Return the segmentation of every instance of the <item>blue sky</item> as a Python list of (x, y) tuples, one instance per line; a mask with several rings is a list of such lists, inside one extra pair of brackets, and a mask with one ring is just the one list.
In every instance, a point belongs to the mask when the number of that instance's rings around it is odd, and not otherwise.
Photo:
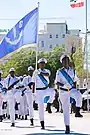
[[(70, 6), (70, 0), (39, 0), (40, 4), (40, 8), (39, 17), (42, 18), (52, 18), (54, 17), (59, 18), (57, 17), (62, 18), (62, 17), (65, 19), (53, 20), (41, 20), (41, 18), (39, 22), (40, 24), (40, 28), (42, 27), (44, 22), (65, 22), (66, 19), (69, 29), (81, 29), (83, 32), (85, 28), (85, 7), (72, 9)], [(38, 0), (0, 0), (0, 24), (0, 28), (11, 28), (17, 23), (18, 19), (20, 19), (29, 12), (37, 6), (37, 4)], [(90, 31), (90, 9), (89, 11), (90, 4), (90, 0), (86, 0), (88, 1), (88, 28)], [(15, 20), (1, 20), (2, 19), (17, 19)]]

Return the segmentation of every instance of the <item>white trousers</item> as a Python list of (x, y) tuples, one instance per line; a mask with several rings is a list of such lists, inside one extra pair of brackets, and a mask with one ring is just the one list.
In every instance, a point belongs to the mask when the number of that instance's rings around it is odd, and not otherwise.
[(3, 112), (1, 104), (0, 107), (0, 116), (3, 115)]
[(34, 117), (34, 113), (33, 102), (33, 95), (31, 90), (27, 90), (25, 93), (26, 98), (28, 106), (30, 119), (32, 119)]
[(36, 100), (38, 104), (39, 112), (39, 117), (40, 121), (44, 121), (44, 99), (46, 96), (50, 96), (49, 101), (47, 102), (52, 103), (54, 99), (54, 90), (52, 88), (48, 88), (44, 90), (36, 90)]
[(11, 123), (14, 123), (15, 121), (15, 97), (11, 90), (7, 92), (7, 98), (9, 110), (10, 117)]
[(21, 91), (20, 90), (16, 90), (18, 91), (14, 94), (16, 102), (19, 103), (20, 103), (21, 93)]
[(18, 104), (18, 110), (15, 111), (15, 115), (16, 114), (20, 115), (20, 106), (21, 94), (21, 90), (17, 90), (15, 94), (14, 93), (15, 99), (15, 100)]
[(22, 96), (21, 95), (20, 104), (20, 115), (22, 115), (23, 116), (28, 114), (28, 107), (27, 109), (28, 105), (27, 107), (26, 95)]
[(74, 98), (76, 102), (76, 107), (81, 107), (82, 105), (82, 96), (79, 90), (78, 92), (77, 89), (72, 89), (72, 90), (68, 92), (61, 90), (60, 89), (60, 93), (58, 94), (60, 94), (60, 98), (62, 105), (63, 113), (64, 117), (64, 121), (65, 125), (70, 125), (70, 107), (69, 109), (70, 105), (70, 97)]
[(3, 99), (2, 94), (0, 92), (0, 115), (4, 114), (3, 113), (2, 111)]

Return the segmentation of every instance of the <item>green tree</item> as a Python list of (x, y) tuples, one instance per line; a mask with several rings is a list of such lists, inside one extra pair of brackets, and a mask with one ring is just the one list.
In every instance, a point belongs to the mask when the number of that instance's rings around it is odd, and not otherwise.
[(73, 54), (73, 59), (75, 64), (75, 68), (79, 77), (82, 78), (80, 77), (84, 78), (86, 76), (86, 72), (84, 68), (84, 55), (81, 48), (76, 49), (78, 50)]
[[(28, 66), (32, 65), (35, 69), (36, 59), (36, 52), (29, 49), (21, 49), (20, 52), (17, 52), (13, 54), (10, 60), (7, 61), (9, 62), (4, 63), (6, 64), (1, 65), (1, 69), (2, 69), (4, 73), (4, 77), (6, 77), (8, 74), (9, 69), (12, 67), (14, 67), (16, 71), (16, 75), (19, 76), (27, 73)], [(61, 67), (62, 66), (59, 60), (60, 58), (60, 57), (64, 51), (64, 46), (57, 46), (50, 52), (39, 52), (38, 55), (38, 59), (43, 57), (47, 59), (48, 63), (46, 64), (46, 68), (50, 69), (51, 73), (50, 79), (51, 85), (54, 82), (55, 76), (57, 69)]]

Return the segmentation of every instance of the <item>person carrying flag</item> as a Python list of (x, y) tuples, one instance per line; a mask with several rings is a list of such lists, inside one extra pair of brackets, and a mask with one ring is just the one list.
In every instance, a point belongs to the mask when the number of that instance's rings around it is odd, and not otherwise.
[(51, 88), (50, 90), (49, 85), (49, 77), (51, 73), (50, 72), (48, 69), (45, 69), (45, 65), (47, 62), (48, 61), (44, 58), (42, 58), (38, 60), (39, 68), (34, 75), (33, 79), (35, 80), (31, 80), (35, 83), (36, 91), (36, 100), (38, 104), (39, 113), (39, 117), (41, 125), (41, 129), (45, 129), (44, 122), (44, 99), (46, 96), (50, 96), (49, 100), (48, 101), (48, 108), (51, 112), (51, 103), (53, 102), (54, 96), (54, 90)]

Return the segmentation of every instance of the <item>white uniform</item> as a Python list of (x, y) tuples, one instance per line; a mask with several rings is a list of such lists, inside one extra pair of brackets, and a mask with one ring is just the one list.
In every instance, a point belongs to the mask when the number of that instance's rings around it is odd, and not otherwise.
[[(20, 106), (21, 94), (21, 89), (19, 87), (15, 92), (14, 97), (15, 95), (15, 104), (16, 102), (18, 106), (16, 110), (15, 109), (15, 114), (20, 115)], [(19, 82), (15, 87), (15, 88), (20, 86), (20, 80)]]
[[(12, 89), (7, 91), (7, 99), (9, 107), (9, 111), (11, 122), (12, 123), (16, 122), (15, 121), (15, 101), (16, 101), (15, 97), (16, 99), (15, 95), (16, 91), (17, 91), (15, 87), (13, 88)], [(12, 85), (12, 84), (18, 80), (18, 77), (14, 76), (15, 77), (11, 77), (10, 74), (5, 80), (5, 86), (8, 90), (8, 87)], [(17, 84), (16, 84), (17, 86), (19, 85)]]
[[(68, 82), (67, 80), (60, 71), (59, 69), (56, 74), (55, 84), (56, 83), (58, 82), (63, 84), (65, 85), (61, 86), (61, 88), (66, 89), (72, 89), (69, 91), (65, 91), (60, 89), (60, 98), (62, 105), (63, 110), (64, 118), (65, 125), (70, 125), (70, 114), (69, 109), (70, 101), (70, 97), (74, 98), (76, 102), (76, 107), (81, 107), (82, 105), (82, 97), (80, 91), (76, 90), (78, 89), (72, 88), (72, 87)], [(71, 78), (72, 78), (73, 82), (76, 82), (78, 79), (76, 75), (76, 74), (72, 68), (68, 68), (70, 69), (64, 69)]]
[[(26, 97), (25, 93), (22, 97), (22, 91), (26, 89), (24, 88), (19, 89), (21, 90), (20, 105), (20, 115), (23, 116), (28, 114), (28, 110), (27, 105)], [(20, 81), (20, 86), (24, 86), (23, 83), (23, 81)]]
[[(49, 101), (47, 102), (51, 103), (52, 103), (52, 102), (54, 98), (54, 90), (52, 89), (48, 89), (50, 88), (45, 86), (45, 85), (38, 75), (40, 74), (41, 69), (37, 70), (39, 71), (38, 74), (37, 73), (34, 77), (34, 78), (33, 82), (34, 81), (36, 85), (36, 100), (38, 104), (39, 110), (39, 115), (40, 121), (44, 121), (44, 99), (46, 96), (50, 96)], [(47, 81), (49, 85), (49, 77), (45, 76), (44, 77)], [(50, 71), (46, 69), (44, 69), (44, 71), (50, 74)]]
[(2, 89), (4, 86), (5, 84), (3, 79), (1, 79), (0, 83), (2, 86), (1, 85), (2, 88), (0, 88), (0, 115), (3, 115), (3, 109), (2, 108), (3, 102), (7, 101), (5, 100), (6, 96), (7, 95), (4, 95), (3, 91), (2, 93)]
[(24, 85), (26, 89), (25, 94), (28, 106), (30, 119), (32, 119), (34, 116), (33, 101), (33, 98), (32, 89), (29, 88), (28, 84), (32, 82), (32, 78), (29, 74), (28, 76), (24, 77), (23, 81), (23, 85)]

